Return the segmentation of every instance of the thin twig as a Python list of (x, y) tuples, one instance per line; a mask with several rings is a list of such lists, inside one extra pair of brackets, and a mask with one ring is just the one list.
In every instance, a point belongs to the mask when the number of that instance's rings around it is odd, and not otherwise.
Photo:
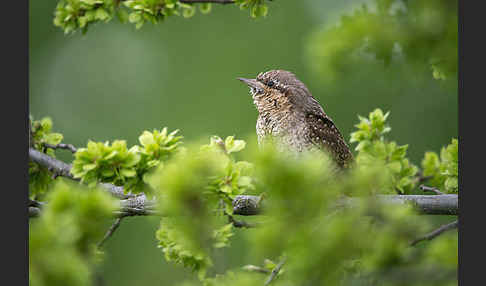
[(43, 206), (44, 204), (45, 203), (41, 202), (35, 200), (29, 199), (28, 202), (28, 206), (31, 207), (35, 207), (39, 208)]
[(99, 248), (101, 248), (107, 239), (113, 235), (113, 234), (119, 226), (123, 217), (118, 217), (105, 234), (104, 238), (97, 244), (98, 249)]
[(258, 224), (254, 223), (250, 223), (243, 221), (236, 220), (232, 215), (228, 214), (225, 212), (228, 218), (228, 222), (233, 224), (234, 227), (241, 228), (253, 228), (258, 226)]
[(265, 268), (253, 265), (245, 265), (244, 267), (243, 265), (243, 270), (254, 272), (262, 273), (266, 274), (269, 274), (271, 271)]
[(258, 224), (248, 223), (244, 221), (241, 221), (234, 219), (234, 217), (226, 211), (225, 206), (224, 200), (222, 199), (220, 199), (219, 204), (220, 202), (220, 207), (222, 211), (223, 215), (227, 216), (228, 218), (228, 222), (233, 224), (234, 227), (241, 228), (247, 228), (256, 227), (257, 225)]
[(284, 264), (286, 260), (286, 257), (284, 257), (280, 262), (272, 271), (269, 277), (266, 281), (264, 285), (269, 285), (274, 279), (277, 275)]
[(438, 236), (444, 232), (458, 227), (458, 220), (457, 220), (453, 222), (445, 225), (443, 225), (437, 229), (429, 233), (424, 236), (417, 239), (413, 241), (410, 245), (413, 246), (422, 241), (427, 240), (431, 240)]
[(420, 171), (416, 174), (415, 181), (420, 184), (434, 177), (432, 176), (424, 176), (422, 171)]
[(422, 191), (427, 192), (425, 191), (429, 191), (433, 192), (438, 195), (443, 195), (445, 194), (438, 189), (433, 187), (429, 187), (424, 185), (420, 185), (420, 187), (419, 187)]
[(78, 149), (71, 144), (67, 144), (61, 143), (55, 145), (46, 143), (44, 143), (42, 144), (44, 148), (59, 149), (63, 149), (71, 151), (72, 153), (76, 153), (77, 150)]

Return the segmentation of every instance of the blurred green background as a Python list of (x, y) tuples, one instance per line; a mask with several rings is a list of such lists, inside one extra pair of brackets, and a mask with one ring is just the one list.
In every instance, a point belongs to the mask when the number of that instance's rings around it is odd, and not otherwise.
[[(392, 129), (391, 138), (401, 144), (409, 143), (409, 158), (418, 165), (426, 150), (438, 151), (458, 134), (457, 84), (455, 80), (442, 81), (434, 80), (430, 70), (412, 71), (400, 63), (394, 63), (385, 68), (375, 65), (356, 66), (354, 70), (331, 83), (313, 73), (309, 67), (307, 47), (311, 33), (337, 21), (342, 13), (365, 1), (274, 1), (269, 4), (269, 17), (255, 20), (250, 19), (248, 11), (241, 11), (236, 7), (214, 5), (210, 15), (197, 14), (192, 18), (172, 17), (157, 25), (146, 24), (139, 32), (130, 24), (120, 24), (117, 20), (93, 26), (87, 34), (66, 35), (52, 23), (56, 0), (30, 1), (30, 94), (30, 113), (37, 119), (49, 115), (54, 121), (54, 131), (64, 133), (64, 142), (82, 146), (90, 139), (98, 141), (126, 139), (129, 145), (135, 144), (142, 130), (167, 127), (171, 130), (179, 128), (186, 142), (217, 134), (223, 137), (232, 135), (253, 140), (257, 113), (247, 89), (236, 77), (254, 77), (260, 72), (278, 68), (293, 71), (308, 87), (340, 129), (347, 140), (356, 123), (358, 114), (365, 115), (376, 107), (391, 111), (390, 122)], [(188, 275), (186, 270), (165, 262), (161, 251), (157, 250), (154, 232), (158, 223), (158, 218), (126, 218), (116, 233), (107, 243), (105, 257), (101, 270), (105, 285), (172, 285)], [(240, 265), (254, 261), (247, 261), (246, 252), (236, 238), (226, 261), (217, 261), (221, 265)], [(59, 157), (70, 161), (70, 155), (64, 153)]]

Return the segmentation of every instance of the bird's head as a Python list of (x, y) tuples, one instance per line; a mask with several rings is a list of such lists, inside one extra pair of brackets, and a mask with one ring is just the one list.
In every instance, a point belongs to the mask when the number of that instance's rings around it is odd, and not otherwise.
[(255, 79), (237, 78), (248, 85), (255, 105), (259, 113), (267, 113), (278, 112), (286, 110), (301, 111), (310, 111), (316, 108), (322, 110), (320, 106), (303, 83), (291, 72), (283, 70), (271, 70), (264, 73), (260, 73)]

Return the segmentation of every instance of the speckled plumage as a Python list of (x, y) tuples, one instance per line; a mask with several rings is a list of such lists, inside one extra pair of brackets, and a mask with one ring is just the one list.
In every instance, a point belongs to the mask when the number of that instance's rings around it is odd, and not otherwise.
[(256, 126), (259, 144), (263, 144), (268, 139), (275, 141), (279, 150), (291, 150), (299, 152), (315, 149), (326, 150), (340, 167), (347, 167), (352, 162), (353, 157), (341, 134), (329, 116), (327, 116), (322, 108), (306, 87), (293, 73), (283, 70), (273, 70), (259, 74), (256, 79), (239, 79), (248, 85), (255, 105), (259, 113)]

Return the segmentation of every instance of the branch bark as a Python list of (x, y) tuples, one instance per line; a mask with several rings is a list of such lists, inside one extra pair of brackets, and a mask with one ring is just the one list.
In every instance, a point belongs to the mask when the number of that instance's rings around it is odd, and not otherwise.
[(108, 230), (103, 238), (97, 245), (98, 248), (101, 248), (108, 238), (111, 237), (116, 230), (120, 225), (122, 218), (123, 217), (117, 217), (112, 225)]
[(280, 262), (272, 271), (269, 277), (266, 281), (264, 285), (269, 285), (275, 278), (278, 274), (280, 270), (284, 264), (286, 260), (286, 257), (284, 257)]
[[(458, 195), (449, 194), (447, 195), (377, 195), (376, 198), (380, 201), (385, 203), (406, 204), (410, 204), (416, 208), (419, 213), (431, 215), (459, 215), (458, 202)], [(239, 215), (253, 215), (261, 213), (263, 209), (261, 205), (259, 196), (253, 196), (243, 195), (241, 196), (237, 196), (233, 202), (233, 213)], [(346, 198), (338, 202), (338, 206), (347, 207), (351, 207), (359, 203), (360, 198)]]
[(46, 143), (43, 143), (43, 147), (47, 148), (56, 149), (63, 149), (71, 151), (72, 153), (76, 153), (77, 149), (71, 144), (66, 144), (62, 143), (54, 145)]

